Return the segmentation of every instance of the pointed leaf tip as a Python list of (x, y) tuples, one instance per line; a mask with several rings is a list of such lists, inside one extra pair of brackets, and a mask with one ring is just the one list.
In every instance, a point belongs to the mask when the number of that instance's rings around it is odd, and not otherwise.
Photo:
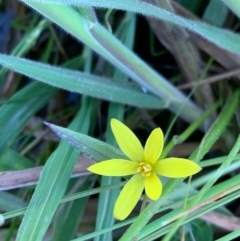
[(43, 121), (44, 124), (50, 128), (51, 128), (51, 123), (49, 123), (45, 121)]

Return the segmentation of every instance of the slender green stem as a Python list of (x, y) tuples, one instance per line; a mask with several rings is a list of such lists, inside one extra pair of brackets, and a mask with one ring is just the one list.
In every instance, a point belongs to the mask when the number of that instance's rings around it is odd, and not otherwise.
[(145, 209), (147, 201), (147, 197), (145, 193), (144, 196), (142, 204), (140, 211), (141, 214), (144, 209)]

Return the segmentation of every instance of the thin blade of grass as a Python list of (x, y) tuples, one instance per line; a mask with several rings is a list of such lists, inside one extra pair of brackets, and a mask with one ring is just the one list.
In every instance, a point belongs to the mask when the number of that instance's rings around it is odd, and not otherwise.
[[(75, 237), (84, 214), (87, 203), (89, 199), (89, 195), (85, 197), (76, 199), (71, 202), (66, 203), (63, 205), (61, 205), (61, 209), (60, 213), (57, 214), (54, 221), (54, 231), (52, 241), (63, 241), (70, 240)], [(79, 192), (91, 189), (92, 185), (92, 181), (87, 178), (83, 183), (76, 191)], [(68, 188), (70, 192), (72, 187), (73, 189), (75, 184), (80, 181), (78, 180), (72, 180), (69, 182), (69, 186)]]
[(240, 3), (239, 1), (231, 0), (221, 0), (237, 15), (240, 19)]
[(129, 83), (124, 83), (86, 73), (66, 69), (52, 66), (24, 59), (0, 54), (0, 64), (7, 68), (11, 69), (17, 72), (50, 85), (56, 87), (70, 91), (102, 99), (125, 104), (146, 108), (154, 108), (159, 109), (168, 107), (165, 103), (158, 98), (152, 95), (143, 93), (140, 88)]
[(84, 155), (88, 157), (97, 162), (103, 160), (114, 158), (123, 158), (125, 157), (123, 153), (117, 148), (111, 145), (91, 137), (90, 136), (79, 133), (66, 128), (60, 127), (56, 125), (48, 123), (46, 123), (51, 130), (55, 132), (58, 136), (65, 140), (76, 149)]
[[(39, 22), (38, 25), (25, 34), (25, 35), (13, 50), (11, 53), (11, 56), (22, 56), (26, 54), (33, 46), (36, 42), (42, 32), (47, 25), (48, 23), (48, 21), (44, 19)], [(8, 70), (3, 68), (4, 69), (0, 69), (0, 81), (1, 81)]]
[(195, 121), (182, 133), (173, 140), (170, 141), (165, 147), (161, 155), (161, 158), (165, 158), (173, 148), (176, 145), (185, 141), (198, 129), (207, 118), (209, 116), (219, 107), (219, 103), (215, 103), (207, 110), (202, 114), (200, 118), (199, 118)]
[[(205, 214), (211, 212), (211, 211), (221, 207), (240, 197), (240, 191), (238, 190), (230, 195), (226, 196), (221, 199), (214, 202), (209, 205), (207, 205), (204, 207), (192, 213), (190, 214), (192, 215), (187, 216), (183, 224), (187, 224), (187, 223), (199, 218)], [(160, 228), (159, 229), (159, 224), (161, 225), (164, 220), (160, 218), (159, 219), (150, 224), (149, 226), (153, 224), (156, 226), (151, 230), (156, 231), (149, 235), (143, 238), (141, 238), (141, 241), (143, 241), (154, 240), (151, 238), (157, 238), (169, 232), (171, 228), (171, 225)], [(172, 221), (176, 219), (175, 218), (177, 215), (177, 211), (176, 213), (174, 212), (178, 210), (175, 210), (171, 212)], [(166, 215), (166, 220), (170, 220), (170, 216)], [(180, 212), (180, 216), (183, 215), (183, 217), (185, 213), (181, 214)]]
[(211, 0), (205, 10), (203, 16), (203, 20), (207, 21), (207, 22), (219, 27), (223, 26), (228, 16), (229, 11), (225, 4), (224, 6), (224, 4), (223, 1), (213, 0)]
[[(69, 179), (79, 155), (79, 153), (71, 147), (68, 143), (61, 141), (56, 151), (51, 155), (43, 169), (37, 186), (25, 214), (17, 235), (17, 241), (41, 241), (52, 220), (54, 214), (64, 194)], [(82, 106), (81, 110), (70, 125), (70, 128), (87, 132), (89, 125), (89, 116), (91, 112), (91, 104), (87, 101), (85, 101)]]
[[(89, 196), (84, 196), (86, 197), (76, 199), (61, 206), (61, 208), (57, 214), (54, 224), (53, 241), (64, 241), (69, 240), (75, 237), (78, 229), (82, 220), (85, 209), (89, 199)], [(70, 180), (69, 185), (68, 183), (67, 193), (71, 193), (73, 189), (78, 192), (84, 191), (86, 190), (90, 190), (92, 186), (92, 180), (87, 179), (82, 181), (83, 182), (80, 186), (79, 180)], [(84, 68), (84, 72), (89, 72), (92, 66), (92, 51), (87, 47), (84, 48), (82, 56), (87, 55), (88, 57), (84, 63), (83, 70)], [(85, 119), (85, 124), (92, 122), (92, 115), (88, 114)], [(81, 132), (87, 135), (89, 127), (85, 128), (81, 128)], [(82, 101), (85, 102), (90, 98), (85, 96)], [(77, 186), (77, 190), (76, 189)]]
[[(195, 206), (193, 205), (197, 205), (197, 203), (201, 202), (201, 200), (204, 195), (222, 175), (223, 174), (225, 169), (229, 166), (234, 159), (240, 148), (240, 136), (239, 136), (235, 144), (230, 152), (228, 156), (214, 174), (203, 186), (195, 196), (195, 198), (187, 205), (187, 209), (188, 207), (190, 208)], [(185, 218), (186, 217), (182, 217), (174, 224), (172, 226), (168, 233), (163, 239), (163, 241), (168, 241), (172, 238), (174, 234), (177, 230), (182, 224)]]
[(30, 84), (19, 91), (4, 104), (0, 109), (0, 131), (1, 135), (0, 144), (0, 156), (6, 148), (12, 145), (16, 138), (22, 130), (25, 125), (30, 118), (41, 108), (46, 104), (53, 95), (55, 93), (56, 89), (41, 83), (36, 82)]
[(240, 229), (236, 230), (220, 238), (215, 240), (216, 241), (229, 241), (234, 239), (238, 237), (240, 237)]
[[(30, 160), (25, 157), (21, 155), (16, 151), (10, 148), (7, 148), (0, 156), (0, 161), (1, 165), (0, 167), (0, 171), (6, 171), (21, 170), (34, 167), (34, 165)], [(16, 161), (17, 159), (17, 163)]]
[(1, 191), (0, 194), (0, 205), (2, 212), (3, 210), (8, 212), (10, 211), (19, 209), (27, 206), (27, 202), (23, 201), (22, 199), (12, 194), (7, 192)]

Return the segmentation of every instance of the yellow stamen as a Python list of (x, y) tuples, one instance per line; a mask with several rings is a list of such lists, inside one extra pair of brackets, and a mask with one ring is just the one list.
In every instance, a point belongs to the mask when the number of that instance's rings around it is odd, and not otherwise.
[(141, 172), (141, 174), (145, 177), (147, 177), (151, 175), (152, 167), (151, 165), (145, 162), (141, 162), (138, 167), (137, 170), (137, 172)]

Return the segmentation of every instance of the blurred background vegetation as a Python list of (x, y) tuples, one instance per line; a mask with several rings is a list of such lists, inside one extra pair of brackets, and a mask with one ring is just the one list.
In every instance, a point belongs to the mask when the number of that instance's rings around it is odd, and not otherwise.
[[(126, 240), (184, 240), (189, 241), (238, 240), (240, 236), (240, 157), (238, 153), (240, 145), (239, 134), (240, 117), (239, 106), (240, 47), (239, 28), (240, 4), (235, 0), (178, 0), (174, 1), (160, 0), (124, 0), (120, 1), (54, 0), (33, 1), (0, 0), (0, 7), (0, 149), (0, 241), (28, 241), (49, 240), (53, 241), (86, 240), (102, 241)], [(143, 145), (152, 129), (159, 126), (165, 134), (165, 149), (162, 155), (189, 158), (199, 163), (204, 169), (190, 181), (162, 179), (165, 185), (163, 196), (160, 201), (149, 204), (146, 210), (139, 215), (141, 201), (128, 220), (116, 222), (112, 215), (113, 206), (125, 179), (91, 175), (85, 169), (94, 162), (119, 155), (118, 150), (109, 146), (117, 147), (109, 126), (110, 118), (116, 118), (122, 121), (136, 133)], [(43, 122), (54, 123), (47, 126)]]

